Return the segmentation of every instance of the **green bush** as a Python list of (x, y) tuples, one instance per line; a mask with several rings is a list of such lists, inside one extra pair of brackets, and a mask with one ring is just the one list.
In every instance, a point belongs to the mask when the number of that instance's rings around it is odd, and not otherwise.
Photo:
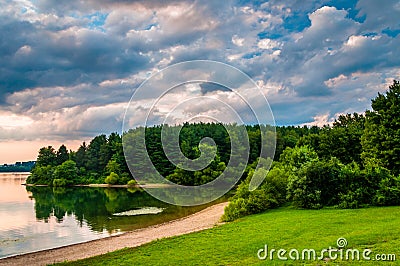
[(308, 162), (316, 161), (318, 160), (318, 156), (316, 152), (311, 148), (308, 146), (302, 146), (298, 147), (292, 148), (287, 148), (285, 149), (280, 157), (280, 162), (284, 165), (286, 169), (290, 171), (294, 171), (297, 169), (301, 168), (304, 164)]
[(112, 185), (114, 185), (118, 183), (119, 179), (119, 178), (118, 174), (117, 174), (113, 172), (111, 172), (109, 176), (106, 177), (105, 182), (106, 183)]
[(250, 169), (247, 178), (238, 187), (237, 191), (224, 211), (224, 214), (222, 218), (223, 221), (232, 221), (246, 215), (260, 213), (269, 209), (276, 208), (285, 202), (286, 195), (287, 173), (280, 165), (276, 165), (272, 170), (268, 172), (262, 168), (258, 169), (261, 173), (265, 171), (266, 178), (259, 188), (249, 192), (249, 183), (254, 174), (254, 169)]
[(239, 218), (247, 215), (250, 214), (247, 209), (247, 207), (246, 200), (242, 198), (238, 198), (231, 201), (228, 206), (225, 207), (223, 216), (221, 217), (222, 221), (226, 221), (226, 222), (235, 220)]
[[(53, 174), (53, 180), (52, 184), (54, 185), (54, 180), (58, 179), (62, 180), (61, 179), (65, 181), (65, 185), (62, 186), (64, 186), (72, 184), (77, 183), (78, 177), (78, 169), (75, 162), (71, 160), (67, 160), (60, 165), (56, 166), (54, 171)], [(56, 183), (60, 182), (61, 181), (56, 181)]]
[(324, 206), (329, 206), (337, 204), (338, 200), (338, 195), (340, 191), (340, 178), (341, 164), (337, 159), (333, 158), (328, 161), (315, 161), (304, 164), (296, 171), (289, 176), (287, 191), (289, 200), (291, 200), (296, 207), (314, 209), (318, 209)]
[(389, 176), (383, 179), (382, 179), (380, 183), (379, 184), (379, 188), (376, 193), (373, 199), (373, 204), (379, 206), (383, 206), (400, 205), (400, 177), (397, 177)]
[(132, 187), (136, 186), (137, 183), (136, 180), (132, 179), (130, 180), (129, 180), (127, 184), (129, 186), (127, 187)]
[(52, 178), (54, 170), (53, 166), (48, 165), (46, 166), (42, 166), (36, 165), (32, 170), (29, 178), (26, 182), (30, 184), (50, 185), (52, 184)]
[(63, 179), (65, 178), (61, 178), (59, 179), (55, 179), (53, 180), (53, 184), (51, 184), (55, 187), (63, 187), (67, 186), (67, 180)]
[(337, 208), (349, 208), (351, 209), (360, 208), (369, 204), (371, 200), (371, 190), (369, 189), (370, 185), (364, 171), (362, 171), (357, 163), (354, 162), (347, 165), (342, 166), (340, 174), (340, 191), (338, 194), (338, 201)]

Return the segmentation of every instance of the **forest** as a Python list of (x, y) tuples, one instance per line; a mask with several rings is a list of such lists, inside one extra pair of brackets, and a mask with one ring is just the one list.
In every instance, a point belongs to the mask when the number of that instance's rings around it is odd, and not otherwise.
[(17, 162), (13, 164), (8, 164), (0, 165), (0, 172), (22, 172), (30, 172), (36, 163), (33, 161), (28, 161), (26, 162)]
[[(400, 205), (400, 83), (394, 80), (385, 93), (379, 93), (371, 102), (371, 109), (362, 114), (357, 113), (340, 115), (333, 124), (322, 127), (291, 126), (245, 125), (250, 148), (246, 168), (234, 195), (225, 211), (224, 220), (229, 221), (245, 215), (261, 212), (287, 203), (299, 208), (317, 209), (329, 206), (340, 208), (358, 208), (371, 205), (379, 206)], [(136, 136), (144, 133), (147, 152), (156, 169), (169, 180), (175, 183), (185, 185), (200, 185), (211, 181), (224, 171), (231, 158), (231, 141), (241, 141), (241, 136), (229, 136), (226, 129), (240, 127), (236, 125), (226, 125), (215, 123), (203, 123), (191, 124), (185, 123), (180, 131), (179, 144), (182, 153), (187, 157), (193, 159), (200, 157), (200, 151), (211, 151), (211, 146), (199, 141), (208, 136), (213, 139), (217, 147), (215, 159), (205, 168), (197, 171), (185, 170), (171, 163), (165, 154), (162, 146), (161, 137), (162, 126), (131, 129), (122, 136), (115, 133), (97, 136), (87, 144), (83, 143), (76, 152), (69, 150), (63, 145), (56, 150), (52, 146), (40, 148), (36, 163), (27, 182), (33, 184), (44, 184), (52, 186), (67, 186), (77, 184), (104, 183), (111, 184), (136, 184), (126, 164), (123, 147), (123, 139), (128, 139), (134, 144)], [(276, 147), (271, 168), (265, 172), (266, 178), (260, 187), (250, 192), (248, 188), (257, 163), (265, 158), (259, 159), (262, 135), (276, 131)], [(136, 174), (146, 174), (145, 169), (141, 172), (140, 164), (134, 165)], [(173, 130), (177, 126), (166, 126)]]
[[(40, 148), (36, 163), (27, 182), (33, 184), (37, 184), (53, 186), (65, 186), (81, 184), (132, 184), (134, 180), (128, 168), (124, 154), (122, 141), (123, 137), (116, 133), (108, 135), (99, 135), (92, 139), (88, 145), (84, 141), (77, 151), (68, 150), (65, 145), (61, 145), (57, 150), (51, 146)], [(205, 143), (199, 144), (203, 138), (210, 137), (215, 141), (217, 148), (216, 156), (207, 168), (200, 171), (187, 171), (176, 166), (169, 161), (163, 150), (161, 139), (161, 133), (163, 126), (157, 126), (146, 128), (136, 128), (125, 133), (125, 139), (134, 138), (130, 142), (134, 143), (140, 133), (144, 133), (146, 140), (146, 148), (150, 158), (157, 170), (164, 176), (175, 183), (185, 185), (197, 185), (206, 183), (212, 180), (212, 176), (217, 176), (224, 170), (230, 159), (231, 140), (226, 129), (227, 125), (211, 123), (202, 123), (192, 124), (186, 123), (180, 131), (180, 148), (183, 154), (192, 160), (200, 155), (199, 146), (204, 150), (210, 147)], [(323, 129), (316, 127), (299, 127), (289, 126), (287, 127), (276, 127), (276, 151), (274, 157), (277, 161), (286, 147), (295, 147), (299, 139), (312, 133), (316, 134)], [(272, 130), (272, 127), (253, 125), (245, 126), (248, 136), (250, 145), (248, 164), (253, 165), (258, 159), (260, 153), (261, 137), (262, 132)], [(141, 170), (142, 164), (134, 165), (136, 173), (146, 175), (146, 169)], [(169, 126), (170, 130), (174, 131), (177, 127)], [(235, 129), (241, 126), (229, 125)], [(199, 179), (195, 177), (204, 177)]]

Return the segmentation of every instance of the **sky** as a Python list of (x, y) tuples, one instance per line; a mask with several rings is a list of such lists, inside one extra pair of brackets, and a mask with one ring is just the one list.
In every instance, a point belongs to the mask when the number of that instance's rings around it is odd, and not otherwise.
[[(236, 67), (252, 78), (268, 99), (277, 125), (321, 125), (332, 122), (339, 114), (357, 112), (361, 113), (370, 108), (370, 100), (387, 89), (394, 79), (400, 79), (400, 2), (396, 0), (335, 0), (298, 1), (294, 0), (258, 1), (144, 1), (78, 0), (62, 1), (40, 0), (1, 0), (0, 5), (0, 164), (18, 161), (35, 160), (40, 147), (52, 145), (56, 148), (64, 142), (73, 151), (83, 141), (87, 141), (102, 133), (121, 132), (124, 114), (131, 96), (144, 80), (168, 66), (189, 60), (214, 60)], [(228, 93), (211, 87), (209, 93)]]

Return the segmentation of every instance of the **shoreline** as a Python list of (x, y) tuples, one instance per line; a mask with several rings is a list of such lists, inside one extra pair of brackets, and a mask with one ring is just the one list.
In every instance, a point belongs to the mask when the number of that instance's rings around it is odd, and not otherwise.
[[(80, 184), (76, 185), (66, 186), (67, 187), (92, 187), (111, 188), (164, 188), (173, 187), (173, 185), (165, 184), (146, 184), (124, 185), (120, 185), (102, 184)], [(32, 184), (22, 183), (21, 185), (29, 187), (51, 187), (48, 185), (36, 184)]]
[(153, 241), (158, 239), (171, 237), (199, 231), (211, 228), (216, 225), (221, 224), (220, 219), (228, 202), (224, 202), (213, 205), (191, 215), (168, 222), (127, 232), (117, 235), (80, 243), (19, 255), (4, 258), (0, 260), (0, 265), (44, 265), (66, 261), (72, 261), (91, 257), (103, 254), (125, 248), (133, 248)]

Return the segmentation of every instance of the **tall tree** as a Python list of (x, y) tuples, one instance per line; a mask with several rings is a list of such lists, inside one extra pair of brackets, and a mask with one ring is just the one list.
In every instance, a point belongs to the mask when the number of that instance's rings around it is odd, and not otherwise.
[(57, 162), (57, 156), (55, 151), (53, 147), (51, 146), (47, 146), (49, 147), (44, 147), (40, 149), (37, 159), (37, 161), (36, 165), (39, 166), (55, 166)]
[(61, 145), (58, 150), (56, 154), (56, 157), (57, 165), (60, 165), (66, 161), (69, 160), (69, 154), (67, 149), (65, 145)]
[[(105, 151), (104, 147), (102, 151), (103, 146), (107, 145), (107, 140), (106, 135), (99, 135), (94, 138), (90, 143), (87, 150), (87, 159), (86, 168), (89, 170), (94, 171), (99, 173), (103, 170), (106, 165), (108, 161), (104, 159), (103, 157)], [(100, 162), (100, 158), (105, 160), (101, 160)]]
[(75, 161), (78, 168), (87, 166), (86, 165), (87, 159), (86, 153), (87, 149), (86, 143), (84, 141), (83, 143), (78, 149), (75, 154)]
[(391, 86), (389, 86), (389, 90), (384, 94), (379, 93), (377, 97), (372, 100), (372, 111), (367, 111), (364, 133), (362, 137), (362, 149), (363, 147), (362, 157), (365, 162), (370, 162), (372, 161), (390, 170), (396, 175), (400, 174), (400, 82), (395, 80)]
[(320, 130), (318, 134), (312, 134), (306, 135), (299, 139), (298, 146), (307, 145), (313, 148), (317, 153), (320, 158), (328, 160), (332, 157), (337, 157), (342, 163), (350, 163), (354, 161), (360, 164), (361, 160), (361, 137), (363, 133), (365, 120), (364, 116), (357, 113), (352, 114), (340, 115), (335, 121), (332, 126), (325, 126)]

